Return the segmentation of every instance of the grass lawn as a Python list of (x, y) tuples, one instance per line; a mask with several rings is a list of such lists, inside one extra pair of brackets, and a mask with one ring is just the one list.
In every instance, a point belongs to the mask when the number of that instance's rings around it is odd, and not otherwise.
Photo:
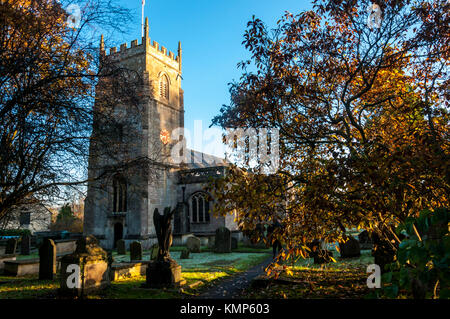
[(335, 250), (333, 255), (337, 262), (320, 265), (315, 265), (312, 258), (304, 259), (300, 259), (295, 262), (289, 262), (285, 263), (286, 267), (293, 273), (289, 275), (285, 272), (280, 275), (279, 280), (270, 281), (266, 287), (254, 288), (249, 288), (243, 295), (249, 298), (268, 298), (272, 299), (285, 298), (289, 299), (298, 298), (334, 298), (338, 299), (347, 298), (358, 299), (365, 298), (370, 291), (366, 285), (367, 275), (366, 271), (367, 265), (374, 263), (374, 259), (371, 255), (371, 250), (362, 250), (360, 258), (355, 258), (341, 259)]
[[(207, 251), (199, 253), (190, 254), (190, 259), (179, 259), (182, 248), (176, 247), (171, 247), (171, 255), (182, 267), (182, 276), (186, 281), (186, 285), (181, 289), (144, 289), (139, 287), (145, 282), (145, 276), (141, 276), (112, 282), (111, 287), (94, 295), (87, 296), (90, 298), (102, 298), (117, 299), (136, 298), (140, 299), (147, 298), (179, 298), (193, 296), (197, 295), (209, 287), (220, 282), (224, 278), (248, 269), (258, 264), (269, 257), (270, 255), (262, 251), (250, 253), (245, 253), (235, 252), (227, 254), (217, 254)], [(57, 298), (56, 290), (59, 286), (58, 278), (54, 281), (41, 281), (37, 279), (37, 275), (17, 278), (4, 276), (0, 276), (0, 299), (15, 298)], [(119, 255), (112, 253), (116, 262), (125, 261), (129, 261), (129, 255)], [(150, 251), (145, 251), (143, 256), (144, 260), (149, 260)], [(193, 283), (195, 287), (189, 288)]]

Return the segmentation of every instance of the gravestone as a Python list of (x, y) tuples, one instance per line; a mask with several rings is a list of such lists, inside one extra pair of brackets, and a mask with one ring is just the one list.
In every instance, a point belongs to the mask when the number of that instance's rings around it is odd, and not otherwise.
[(122, 239), (121, 239), (116, 242), (117, 252), (120, 255), (125, 255), (126, 253), (126, 245), (124, 240)]
[(54, 276), (56, 272), (56, 246), (53, 240), (45, 237), (39, 249), (39, 279), (44, 280), (53, 280)]
[(326, 250), (320, 249), (314, 257), (314, 264), (322, 264), (332, 262), (331, 257), (333, 257), (333, 252), (329, 250)]
[(367, 230), (363, 230), (358, 236), (358, 239), (360, 246), (361, 249), (372, 249), (373, 247), (373, 242), (371, 237), (368, 231)]
[(344, 238), (345, 242), (341, 243), (340, 241), (339, 246), (339, 247), (341, 258), (348, 258), (359, 257), (360, 255), (360, 246), (358, 240), (357, 240), (352, 236), (346, 236), (346, 238)]
[(6, 245), (5, 253), (6, 255), (15, 254), (16, 252), (17, 244), (18, 240), (15, 238), (11, 238), (7, 240)]
[(307, 257), (310, 258), (315, 258), (318, 254), (320, 250), (322, 245), (321, 241), (316, 239), (317, 240), (314, 240), (310, 243), (307, 244), (307, 246), (310, 250)]
[(237, 238), (233, 237), (231, 239), (231, 249), (237, 249), (238, 247), (238, 242)]
[(73, 253), (66, 255), (61, 259), (60, 282), (60, 286), (59, 293), (62, 295), (81, 296), (86, 293), (105, 288), (110, 285), (110, 269), (109, 264), (112, 263), (112, 256), (108, 258), (108, 253), (100, 247), (97, 239), (92, 235), (78, 239), (76, 249)]
[(215, 243), (215, 252), (218, 253), (230, 253), (231, 251), (231, 232), (228, 228), (224, 227), (221, 227), (216, 230)]
[(190, 250), (187, 248), (181, 251), (180, 259), (189, 259)]
[(142, 260), (142, 246), (140, 242), (136, 241), (135, 241), (130, 244), (130, 259), (131, 261), (138, 260)]
[(193, 236), (189, 236), (186, 242), (186, 246), (189, 251), (193, 253), (200, 253), (201, 251), (201, 242), (200, 238)]
[(151, 247), (150, 260), (156, 260), (158, 256), (159, 245), (157, 244), (153, 244)]
[(31, 249), (31, 236), (27, 235), (23, 235), (21, 239), (21, 255), (30, 255)]

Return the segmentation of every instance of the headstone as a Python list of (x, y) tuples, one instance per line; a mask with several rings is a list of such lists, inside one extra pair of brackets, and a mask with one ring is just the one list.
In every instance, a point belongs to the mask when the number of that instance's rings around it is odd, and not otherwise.
[(151, 247), (150, 252), (151, 250), (150, 256), (150, 260), (156, 260), (158, 256), (159, 245), (157, 244), (153, 244)]
[(215, 245), (215, 252), (218, 253), (230, 253), (231, 251), (231, 233), (229, 229), (225, 227), (221, 227), (216, 230)]
[(341, 257), (344, 258), (348, 258), (359, 257), (360, 255), (360, 246), (358, 240), (357, 240), (352, 236), (346, 236), (346, 238), (344, 238), (345, 242), (341, 243), (339, 243), (339, 248)]
[(11, 238), (7, 240), (6, 245), (5, 253), (6, 255), (15, 254), (16, 252), (17, 244), (18, 240), (15, 238)]
[(237, 238), (233, 237), (231, 239), (231, 249), (237, 249), (238, 247), (238, 242)]
[(108, 264), (112, 262), (111, 257), (108, 258), (108, 253), (100, 247), (97, 239), (93, 235), (81, 238), (77, 242), (76, 250), (71, 254), (66, 255), (61, 259), (60, 288), (59, 292), (63, 295), (81, 296), (86, 293), (105, 288), (110, 285), (110, 269)]
[(180, 259), (189, 259), (190, 250), (187, 248), (181, 251)]
[(31, 236), (27, 235), (22, 236), (21, 241), (21, 255), (30, 255), (31, 249)]
[(314, 240), (310, 243), (307, 244), (307, 246), (310, 250), (308, 253), (308, 258), (315, 258), (318, 254), (321, 248), (321, 241), (316, 239), (317, 240)]
[(373, 245), (372, 254), (374, 258), (374, 263), (380, 266), (381, 271), (382, 275), (386, 270), (385, 266), (389, 264), (394, 262), (395, 256), (395, 251), (391, 244), (388, 240), (384, 238), (380, 238), (377, 234), (372, 234)]
[(130, 259), (131, 261), (138, 260), (142, 260), (142, 246), (140, 242), (136, 241), (135, 241), (130, 244)]
[(322, 264), (332, 262), (331, 257), (333, 257), (333, 253), (332, 251), (320, 249), (314, 257), (314, 264)]
[(373, 247), (373, 242), (371, 237), (368, 231), (367, 230), (363, 230), (358, 236), (358, 239), (360, 246), (361, 249), (372, 249)]
[(193, 253), (200, 253), (201, 251), (201, 242), (200, 238), (193, 236), (189, 236), (186, 242), (186, 246), (189, 251)]
[(126, 245), (124, 240), (122, 239), (121, 239), (116, 242), (117, 252), (120, 255), (125, 255), (126, 253)]
[(56, 246), (53, 240), (45, 237), (42, 244), (39, 249), (39, 257), (40, 261), (39, 266), (39, 279), (44, 280), (53, 280), (54, 276), (56, 272)]

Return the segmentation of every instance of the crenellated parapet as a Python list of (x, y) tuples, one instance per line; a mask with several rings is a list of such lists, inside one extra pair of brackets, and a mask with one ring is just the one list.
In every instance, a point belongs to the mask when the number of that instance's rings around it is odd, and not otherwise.
[(176, 56), (174, 52), (168, 50), (165, 46), (160, 45), (160, 43), (156, 41), (152, 41), (148, 34), (148, 18), (146, 18), (144, 37), (142, 37), (140, 44), (137, 39), (132, 41), (130, 46), (126, 43), (121, 44), (118, 51), (117, 47), (112, 47), (107, 50), (106, 51), (104, 46), (103, 35), (101, 39), (100, 50), (103, 56), (115, 58), (122, 60), (124, 60), (128, 58), (144, 52), (156, 59), (158, 59), (177, 70), (181, 73), (181, 65), (182, 57), (181, 42), (178, 43), (178, 53)]

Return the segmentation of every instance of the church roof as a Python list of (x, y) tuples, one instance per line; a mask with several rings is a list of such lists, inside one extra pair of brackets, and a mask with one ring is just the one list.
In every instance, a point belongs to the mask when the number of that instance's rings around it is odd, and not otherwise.
[(189, 150), (191, 153), (191, 159), (190, 163), (187, 164), (187, 168), (190, 169), (195, 169), (212, 167), (229, 166), (230, 163), (225, 159), (215, 156), (207, 154), (197, 151), (193, 150)]

